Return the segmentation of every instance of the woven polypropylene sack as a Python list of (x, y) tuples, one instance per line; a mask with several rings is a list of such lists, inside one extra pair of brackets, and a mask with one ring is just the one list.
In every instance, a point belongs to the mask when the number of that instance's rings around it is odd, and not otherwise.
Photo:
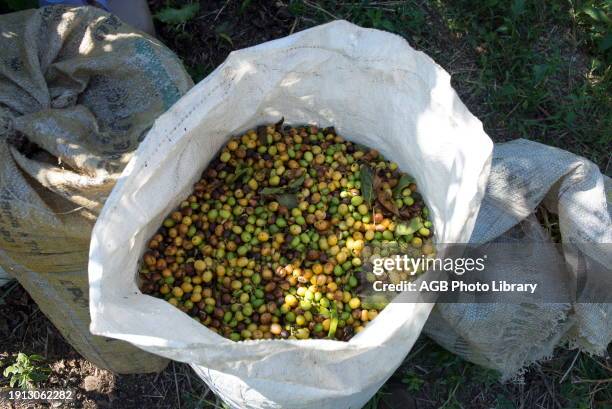
[[(612, 267), (612, 233), (611, 214), (612, 188), (609, 178), (601, 174), (596, 165), (582, 157), (560, 149), (525, 140), (495, 145), (490, 177), (474, 230), (470, 242), (479, 244), (506, 239), (514, 229), (529, 230), (528, 234), (519, 241), (526, 247), (537, 248), (540, 262), (559, 266), (559, 259), (569, 259), (570, 254), (558, 252), (537, 222), (530, 219), (537, 206), (542, 204), (551, 212), (558, 214), (562, 240), (602, 266)], [(425, 332), (444, 347), (468, 360), (498, 371), (504, 380), (520, 375), (527, 366), (552, 355), (555, 347), (565, 344), (591, 354), (603, 355), (612, 339), (612, 303), (574, 301), (565, 303), (537, 302), (527, 297), (523, 302), (497, 304), (474, 303), (471, 295), (466, 294), (456, 304), (437, 304), (425, 327)], [(489, 265), (487, 280), (494, 277), (529, 282), (564, 282), (568, 271), (543, 268), (528, 276), (521, 259), (510, 263)], [(606, 277), (594, 286), (607, 286), (610, 293), (610, 277)]]
[(12, 281), (12, 277), (1, 267), (0, 268), (0, 287), (1, 287), (7, 284)]
[(329, 340), (267, 340), (236, 342), (221, 337), (161, 299), (142, 294), (137, 287), (137, 264), (148, 238), (158, 229), (167, 213), (189, 194), (198, 178), (223, 144), (234, 134), (284, 118), (286, 123), (331, 126), (348, 139), (376, 148), (416, 178), (431, 213), (437, 238), (444, 242), (464, 242), (469, 239), (487, 180), (492, 144), (479, 122), (465, 107), (451, 87), (449, 75), (424, 54), (411, 48), (402, 37), (338, 21), (234, 53), (222, 65), (181, 99), (170, 111), (160, 117), (130, 162), (105, 205), (93, 233), (89, 265), (92, 332), (132, 342), (143, 349), (179, 361), (188, 362), (216, 393), (237, 408), (359, 408), (369, 399), (401, 363), (419, 335), (433, 304), (392, 302), (367, 327), (348, 342)]
[(124, 24), (114, 16), (95, 8), (73, 8), (55, 6), (0, 16), (0, 202), (0, 265), (20, 282), (72, 346), (93, 363), (120, 373), (160, 371), (168, 361), (144, 352), (124, 342), (91, 335), (89, 329), (87, 262), (91, 230), (105, 200), (133, 152), (159, 115), (165, 111), (193, 85), (177, 57), (158, 41)]

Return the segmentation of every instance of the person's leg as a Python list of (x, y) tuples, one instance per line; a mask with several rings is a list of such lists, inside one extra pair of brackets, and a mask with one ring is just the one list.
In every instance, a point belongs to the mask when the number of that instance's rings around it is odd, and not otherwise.
[(126, 23), (142, 31), (155, 36), (155, 31), (150, 11), (146, 0), (132, 0), (128, 1), (122, 0), (39, 0), (39, 5), (43, 6), (64, 4), (65, 5), (79, 6), (88, 5), (99, 7), (114, 14)]
[(122, 0), (107, 0), (106, 2), (109, 6), (111, 12), (119, 17), (123, 21), (138, 29), (147, 33), (155, 37), (155, 31), (150, 11), (146, 0), (132, 0), (128, 1)]
[(110, 11), (108, 7), (107, 0), (39, 0), (39, 6), (60, 5), (65, 5), (78, 6), (89, 5), (98, 7), (103, 9), (107, 11)]

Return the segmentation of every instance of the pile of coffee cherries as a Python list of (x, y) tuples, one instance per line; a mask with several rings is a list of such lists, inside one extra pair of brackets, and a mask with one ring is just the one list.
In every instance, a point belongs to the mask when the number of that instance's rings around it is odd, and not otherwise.
[(377, 317), (381, 307), (365, 305), (359, 294), (364, 284), (360, 278), (366, 261), (362, 256), (364, 248), (399, 242), (425, 254), (433, 253), (432, 228), (427, 209), (412, 178), (399, 170), (397, 164), (386, 160), (375, 150), (345, 140), (331, 128), (321, 129), (314, 126), (290, 127), (278, 123), (259, 127), (229, 140), (204, 172), (193, 191), (166, 219), (148, 243), (139, 270), (140, 287), (143, 293), (164, 299), (217, 333), (232, 340), (327, 338), (346, 341)]

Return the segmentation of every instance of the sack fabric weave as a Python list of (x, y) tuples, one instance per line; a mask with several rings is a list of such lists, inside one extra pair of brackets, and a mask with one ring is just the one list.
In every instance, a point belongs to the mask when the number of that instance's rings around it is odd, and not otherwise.
[(159, 371), (166, 365), (167, 360), (145, 352), (127, 343), (92, 335), (89, 330), (87, 263), (91, 231), (104, 202), (125, 166), (157, 117), (166, 110), (192, 86), (192, 81), (175, 55), (158, 41), (124, 24), (116, 17), (96, 8), (53, 6), (0, 16), (0, 187), (0, 266), (21, 283), (41, 309), (77, 351), (98, 366), (122, 373)]

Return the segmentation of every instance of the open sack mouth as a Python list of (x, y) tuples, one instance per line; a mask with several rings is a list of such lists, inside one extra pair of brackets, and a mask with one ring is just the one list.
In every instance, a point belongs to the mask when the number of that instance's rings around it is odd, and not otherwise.
[[(338, 383), (322, 394), (315, 376), (307, 382), (313, 393), (306, 401), (338, 406), (338, 401), (323, 403), (325, 397), (340, 396), (358, 406), (411, 348), (434, 305), (430, 303), (393, 303), (383, 308), (363, 305), (355, 290), (361, 285), (354, 273), (361, 261), (358, 256), (365, 243), (398, 240), (420, 251), (433, 251), (433, 237), (442, 242), (468, 242), (483, 194), (491, 159), (492, 143), (452, 89), (449, 75), (422, 53), (416, 52), (400, 37), (339, 21), (231, 54), (228, 60), (158, 119), (120, 178), (99, 218), (92, 237), (89, 268), (92, 333), (126, 340), (148, 351), (193, 364), (195, 371), (219, 371), (230, 377), (221, 388), (247, 388), (253, 393), (270, 393), (290, 407), (291, 384), (304, 384), (296, 375), (306, 369), (317, 373), (343, 371)], [(252, 365), (256, 361), (276, 363), (272, 367), (289, 368), (300, 361), (300, 370), (279, 377), (269, 371), (270, 365)], [(371, 371), (366, 380), (355, 367), (367, 364)], [(295, 130), (277, 123), (283, 117)], [(165, 299), (143, 295), (142, 289)], [(346, 396), (346, 388), (358, 392)]]
[(326, 338), (347, 341), (376, 317), (384, 306), (362, 302), (363, 283), (361, 276), (366, 245), (381, 246), (396, 243), (411, 246), (417, 257), (433, 255), (433, 224), (428, 219), (429, 212), (413, 178), (373, 149), (344, 140), (333, 128), (283, 126), (282, 120), (274, 125), (263, 125), (231, 138), (211, 162), (190, 194), (166, 217), (154, 236), (150, 239), (139, 270), (140, 288), (143, 293), (164, 299), (220, 335), (233, 340)]

